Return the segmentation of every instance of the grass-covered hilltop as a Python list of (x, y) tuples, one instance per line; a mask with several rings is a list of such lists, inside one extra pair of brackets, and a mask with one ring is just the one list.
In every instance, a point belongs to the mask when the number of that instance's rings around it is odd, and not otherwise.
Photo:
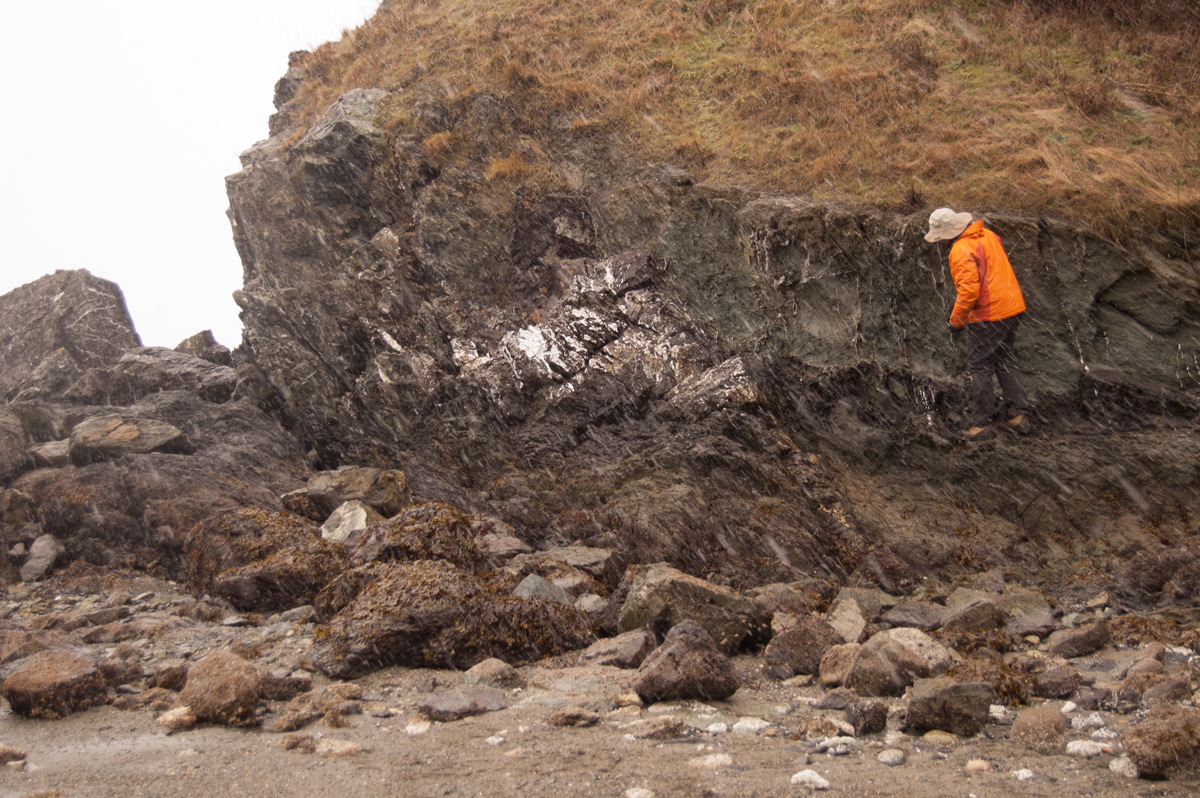
[[(1047, 215), (1077, 222), (1122, 240), (1149, 229), (1177, 234), (1200, 221), (1200, 6), (1190, 0), (468, 0), (386, 0), (371, 21), (307, 56), (291, 119), (296, 135), (348, 88), (379, 87), (415, 99), (431, 93), (457, 98), (484, 91), (511, 96), (532, 111), (529, 136), (491, 166), (494, 175), (537, 175), (539, 131), (602, 129), (623, 137), (629, 150), (691, 169), (699, 178), (802, 195), (855, 207), (906, 211), (947, 204), (983, 211)], [(471, 149), (450, 130), (427, 143), (431, 154), (450, 159)], [(397, 124), (412, 106), (401, 101), (393, 104)]]

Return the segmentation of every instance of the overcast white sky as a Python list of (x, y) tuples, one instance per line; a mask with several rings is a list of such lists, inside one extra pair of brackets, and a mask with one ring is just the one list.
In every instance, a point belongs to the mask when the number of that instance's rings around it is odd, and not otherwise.
[(4, 88), (0, 119), (0, 295), (58, 269), (84, 269), (120, 285), (143, 344), (171, 347), (203, 329), (212, 329), (218, 341), (232, 348), (241, 342), (241, 327), (231, 293), (241, 286), (241, 270), (226, 215), (225, 176), (240, 170), (238, 155), (266, 135), (275, 82), (286, 71), (288, 52), (335, 40), (373, 14), (380, 0), (207, 0), (194, 4), (157, 0), (62, 0), (43, 2), (13, 0), (0, 6), (0, 73)]

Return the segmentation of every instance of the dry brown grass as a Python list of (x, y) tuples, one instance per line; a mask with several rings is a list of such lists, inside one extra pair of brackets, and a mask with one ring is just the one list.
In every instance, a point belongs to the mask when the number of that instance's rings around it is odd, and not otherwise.
[[(410, 98), (496, 92), (520, 99), (540, 132), (603, 126), (652, 159), (679, 162), (708, 179), (795, 193), (854, 206), (904, 209), (946, 204), (972, 209), (1044, 214), (1075, 220), (1118, 236), (1149, 226), (1193, 224), (1200, 219), (1200, 31), (1194, 0), (840, 0), (488, 0), (389, 0), (369, 23), (310, 55), (297, 118), (304, 125), (347, 88), (376, 85)], [(532, 172), (528, 163), (516, 170), (501, 166), (496, 175), (516, 180)], [(450, 140), (425, 142), (430, 155), (443, 151)], [(406, 103), (393, 106), (402, 118)]]

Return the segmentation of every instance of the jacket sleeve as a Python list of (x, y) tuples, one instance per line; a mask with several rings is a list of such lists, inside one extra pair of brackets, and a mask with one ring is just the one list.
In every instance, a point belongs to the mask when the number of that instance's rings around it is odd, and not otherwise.
[(949, 321), (952, 326), (961, 327), (967, 323), (969, 311), (976, 305), (980, 293), (979, 268), (974, 256), (966, 246), (955, 246), (951, 249), (949, 260), (951, 275), (955, 284), (957, 296)]

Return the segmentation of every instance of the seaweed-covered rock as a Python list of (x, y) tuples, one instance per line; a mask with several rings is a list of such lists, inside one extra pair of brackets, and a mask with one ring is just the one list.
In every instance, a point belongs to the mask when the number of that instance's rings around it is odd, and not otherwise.
[(352, 534), (346, 541), (353, 563), (360, 564), (375, 561), (406, 561), (436, 559), (446, 561), (463, 568), (473, 568), (483, 561), (477, 547), (469, 516), (452, 506), (439, 503), (430, 503), (408, 508), (393, 517)]
[(723, 700), (733, 694), (740, 685), (740, 680), (729, 658), (723, 654), (703, 626), (693, 621), (684, 621), (674, 627), (668, 634), (662, 646), (650, 654), (638, 669), (634, 687), (639, 696), (648, 703), (680, 699)]
[(423, 560), (414, 562), (387, 562), (358, 573), (372, 577), (330, 621), (317, 629), (312, 658), (317, 667), (330, 676), (346, 678), (387, 666), (467, 668), (493, 656), (515, 665), (586, 646), (594, 639), (587, 616), (573, 607), (542, 599), (525, 599), (508, 596), (499, 588), (448, 562)]
[(1141, 775), (1152, 778), (1164, 778), (1176, 771), (1191, 771), (1200, 766), (1200, 709), (1166, 704), (1152, 708), (1146, 718), (1133, 727), (1125, 736), (1124, 743), (1128, 757), (1133, 761)]
[(199, 720), (224, 725), (241, 726), (254, 725), (258, 720), (257, 713), (261, 699), (261, 675), (251, 663), (229, 651), (218, 651), (206, 656), (189, 667), (186, 682), (179, 696), (180, 704), (188, 706)]
[[(289, 513), (272, 511), (254, 507), (220, 510), (206, 518), (189, 531), (184, 546), (189, 585), (197, 591), (208, 590), (218, 575), (258, 563), (273, 554), (287, 549), (328, 551), (329, 544), (323, 547), (317, 545), (320, 541), (320, 528), (314, 521)], [(322, 575), (332, 579), (332, 574), (323, 571)]]
[(684, 620), (696, 621), (705, 629), (723, 652), (730, 653), (767, 642), (770, 635), (770, 613), (757, 603), (729, 589), (684, 573), (662, 562), (645, 568), (635, 576), (619, 615), (618, 628), (621, 632), (648, 626), (662, 635)]
[(395, 515), (411, 503), (411, 493), (407, 477), (402, 471), (358, 466), (344, 466), (335, 470), (320, 472), (309, 479), (306, 491), (308, 498), (328, 514), (347, 501), (357, 499), (374, 508), (385, 517)]
[(798, 674), (815, 674), (819, 671), (821, 660), (829, 649), (845, 642), (839, 633), (823, 620), (813, 615), (802, 615), (794, 624), (773, 637), (764, 650), (763, 655), (765, 672), (778, 679), (786, 679)]
[(223, 572), (216, 577), (211, 588), (212, 594), (226, 599), (240, 610), (267, 613), (281, 611), (312, 603), (325, 586), (348, 567), (349, 561), (344, 549), (341, 545), (323, 540), (311, 540), (299, 545), (289, 546), (271, 553), (261, 560)]
[(7, 699), (13, 712), (24, 717), (54, 719), (104, 703), (107, 697), (107, 683), (92, 659), (67, 650), (56, 649), (38, 652), (29, 657), (0, 686), (0, 695)]

